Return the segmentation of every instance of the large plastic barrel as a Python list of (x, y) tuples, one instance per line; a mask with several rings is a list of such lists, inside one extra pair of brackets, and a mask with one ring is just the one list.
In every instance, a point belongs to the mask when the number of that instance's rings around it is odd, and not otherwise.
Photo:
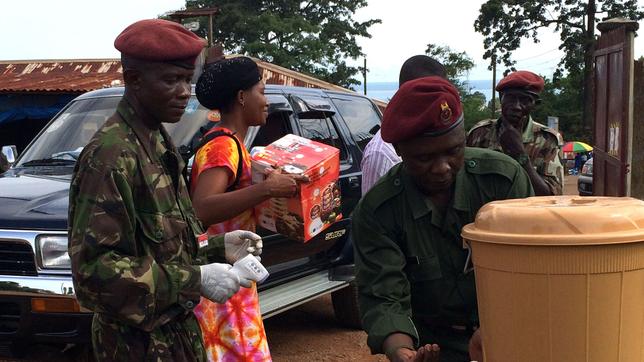
[(585, 361), (602, 362), (619, 361), (644, 361), (644, 202), (633, 198), (587, 197), (562, 196), (558, 197), (541, 197), (493, 202), (485, 205), (478, 213), (475, 222), (464, 227), (462, 237), (471, 245), (475, 270), (479, 312), (485, 357), (488, 362), (560, 361), (564, 362)]

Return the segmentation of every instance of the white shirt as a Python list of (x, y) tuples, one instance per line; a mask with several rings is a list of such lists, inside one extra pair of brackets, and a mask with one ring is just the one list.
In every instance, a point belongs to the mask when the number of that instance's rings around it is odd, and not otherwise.
[(361, 164), (362, 174), (362, 195), (365, 195), (370, 188), (393, 166), (402, 161), (402, 159), (397, 155), (393, 146), (382, 139), (380, 129), (370, 141), (365, 148), (363, 152), (363, 156)]

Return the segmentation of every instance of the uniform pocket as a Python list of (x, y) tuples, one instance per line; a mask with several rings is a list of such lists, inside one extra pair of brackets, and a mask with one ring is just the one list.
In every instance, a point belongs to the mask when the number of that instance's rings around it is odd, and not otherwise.
[(410, 282), (414, 283), (421, 282), (430, 281), (442, 278), (442, 275), (439, 262), (437, 256), (432, 256), (430, 257), (426, 257), (413, 264), (408, 262), (407, 269), (407, 274)]
[(443, 303), (443, 299), (445, 291), (442, 273), (439, 265), (438, 257), (437, 256), (427, 257), (423, 260), (419, 260), (418, 264), (408, 264), (406, 270), (410, 284), (412, 309), (416, 312), (420, 312), (423, 314), (431, 314), (439, 311)]
[(186, 222), (182, 219), (158, 213), (140, 213), (137, 218), (139, 225), (140, 234), (138, 234), (144, 241), (145, 253), (153, 256), (157, 262), (163, 262), (172, 261), (179, 257), (182, 251), (185, 237)]
[(179, 241), (178, 239), (187, 227), (187, 223), (182, 219), (172, 216), (160, 213), (139, 213), (137, 217), (143, 234), (154, 243), (162, 243), (173, 240)]

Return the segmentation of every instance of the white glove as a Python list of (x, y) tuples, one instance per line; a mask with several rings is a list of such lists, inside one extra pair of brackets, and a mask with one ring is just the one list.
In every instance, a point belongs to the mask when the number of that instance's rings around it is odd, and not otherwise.
[(249, 254), (256, 256), (259, 256), (262, 252), (263, 245), (261, 237), (253, 232), (242, 230), (237, 230), (225, 233), (224, 237), (225, 257), (228, 262), (232, 264)]
[[(201, 295), (214, 302), (222, 304), (236, 293), (240, 287), (240, 278), (235, 272), (229, 271), (232, 267), (231, 265), (219, 263), (213, 263), (200, 266), (201, 274)], [(247, 281), (248, 285), (251, 282)]]

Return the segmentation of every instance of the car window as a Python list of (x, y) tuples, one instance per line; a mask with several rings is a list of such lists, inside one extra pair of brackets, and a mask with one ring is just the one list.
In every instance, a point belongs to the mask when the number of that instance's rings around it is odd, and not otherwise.
[(299, 122), (303, 137), (319, 142), (338, 148), (340, 151), (340, 160), (343, 161), (347, 160), (347, 152), (343, 141), (340, 137), (337, 129), (331, 118), (328, 117), (324, 118), (311, 118), (299, 119)]
[(287, 134), (292, 133), (291, 127), (289, 123), (289, 117), (287, 113), (279, 112), (268, 115), (266, 124), (258, 128), (257, 133), (252, 143), (251, 148), (257, 146), (266, 146), (281, 138)]
[[(75, 101), (45, 127), (43, 131), (25, 151), (18, 161), (17, 166), (28, 165), (42, 165), (44, 161), (56, 160), (74, 162), (94, 134), (116, 110), (118, 104), (121, 99), (120, 95), (83, 99)], [(190, 101), (180, 122), (173, 124), (163, 123), (176, 146), (188, 143), (192, 137), (206, 121), (208, 110), (199, 105), (194, 96)]]
[(89, 99), (74, 102), (61, 114), (52, 121), (26, 150), (16, 166), (32, 161), (54, 159), (74, 161), (93, 135), (114, 112), (121, 97), (106, 97)]
[(255, 134), (251, 144), (251, 149), (256, 146), (266, 146), (281, 138), (287, 134), (293, 133), (289, 118), (292, 110), (288, 101), (283, 95), (267, 94), (266, 97), (269, 104), (269, 114), (267, 118), (266, 124), (260, 127), (254, 126), (249, 130), (248, 134)]
[(354, 140), (358, 145), (363, 150), (366, 145), (380, 128), (381, 121), (379, 115), (371, 102), (365, 98), (357, 97), (352, 97), (351, 99), (343, 98), (333, 98), (333, 102), (348, 126)]

